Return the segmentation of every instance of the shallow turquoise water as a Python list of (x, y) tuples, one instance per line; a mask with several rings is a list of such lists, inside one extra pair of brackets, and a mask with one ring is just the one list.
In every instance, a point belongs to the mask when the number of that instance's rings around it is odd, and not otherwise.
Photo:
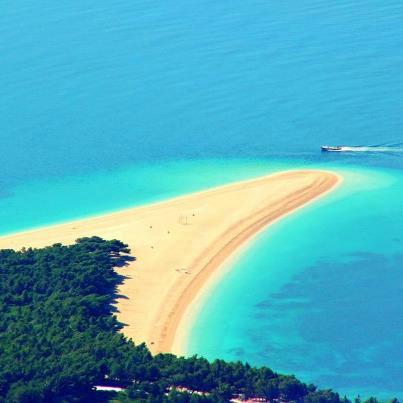
[(28, 181), (11, 188), (0, 200), (0, 234), (15, 232), (19, 230), (90, 216), (157, 201), (243, 179), (252, 178), (280, 170), (301, 166), (297, 163), (271, 162), (267, 160), (211, 160), (162, 161), (158, 163), (138, 164), (110, 171), (102, 171), (95, 173), (70, 176), (64, 176), (58, 179), (50, 178)]
[[(349, 178), (341, 191), (280, 222), (267, 231), (237, 263), (206, 304), (192, 333), (190, 351), (215, 356), (245, 360), (295, 374), (306, 380), (352, 393), (402, 394), (402, 354), (398, 346), (403, 331), (401, 302), (403, 205), (402, 182), (403, 154), (397, 151), (403, 141), (403, 52), (403, 3), (399, 0), (362, 0), (277, 2), (263, 0), (220, 2), (209, 0), (178, 0), (173, 3), (120, 0), (112, 4), (104, 0), (72, 1), (65, 3), (4, 0), (0, 5), (0, 108), (0, 230), (1, 234), (124, 208), (282, 169), (311, 166), (343, 169)], [(317, 151), (322, 144), (389, 145), (396, 151), (326, 155)], [(354, 179), (360, 188), (352, 192)]]
[(402, 316), (401, 297), (403, 289), (402, 274), (403, 176), (394, 174), (378, 174), (356, 170), (352, 173), (346, 172), (344, 185), (332, 195), (276, 223), (263, 233), (241, 257), (220, 283), (213, 288), (193, 325), (187, 348), (187, 354), (197, 353), (213, 358), (221, 357), (269, 365), (286, 373), (294, 373), (306, 381), (318, 383), (324, 387), (332, 387), (351, 396), (375, 394), (382, 397), (403, 396), (403, 353), (401, 347), (403, 332), (400, 321)]

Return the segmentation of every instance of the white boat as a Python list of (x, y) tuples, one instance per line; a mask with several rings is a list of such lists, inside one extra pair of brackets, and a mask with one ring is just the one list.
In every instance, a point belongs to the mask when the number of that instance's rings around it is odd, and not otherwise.
[(343, 147), (341, 146), (331, 146), (323, 145), (322, 147), (321, 145), (321, 150), (327, 152), (339, 152), (343, 151)]

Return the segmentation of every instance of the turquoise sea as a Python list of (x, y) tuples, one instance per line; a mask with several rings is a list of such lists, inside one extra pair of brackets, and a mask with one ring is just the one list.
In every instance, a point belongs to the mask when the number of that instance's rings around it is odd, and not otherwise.
[[(346, 176), (341, 189), (271, 226), (245, 251), (205, 301), (191, 331), (187, 353), (241, 360), (273, 368), (343, 393), (403, 398), (403, 200), (403, 4), (400, 0), (276, 1), (261, 0), (221, 2), (206, 0), (160, 2), (119, 0), (113, 3), (102, 0), (58, 2), (47, 0), (41, 2), (4, 0), (0, 4), (0, 234), (8, 233), (115, 210), (284, 169), (307, 167), (334, 169)], [(321, 154), (320, 144), (342, 144), (370, 147), (347, 153)]]

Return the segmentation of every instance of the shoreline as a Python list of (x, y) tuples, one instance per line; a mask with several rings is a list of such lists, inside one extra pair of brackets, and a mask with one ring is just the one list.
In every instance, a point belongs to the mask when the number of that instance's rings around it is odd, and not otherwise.
[(230, 187), (234, 185), (240, 185), (249, 183), (249, 182), (261, 180), (276, 175), (297, 172), (316, 172), (329, 173), (342, 179), (342, 175), (332, 170), (329, 170), (317, 168), (308, 168), (304, 169), (300, 168), (272, 172), (266, 175), (262, 175), (237, 181), (232, 181), (221, 185), (209, 187), (204, 189), (160, 199), (153, 200), (149, 202), (141, 202), (141, 203), (116, 209), (109, 210), (102, 212), (88, 214), (74, 218), (70, 218), (63, 220), (57, 220), (47, 224), (31, 226), (24, 229), (13, 230), (0, 233), (0, 243), (3, 238), (10, 238), (16, 236), (24, 235), (67, 225), (73, 225), (78, 222), (90, 221), (101, 217), (117, 215), (135, 210), (146, 208), (155, 207), (169, 202), (180, 201), (191, 196), (201, 195), (215, 190), (221, 188)]
[(200, 289), (193, 297), (193, 301), (185, 308), (177, 325), (174, 338), (169, 351), (179, 356), (187, 356), (187, 346), (190, 335), (191, 328), (208, 297), (215, 287), (225, 276), (231, 269), (232, 265), (236, 262), (254, 240), (271, 225), (284, 218), (308, 206), (325, 197), (332, 192), (343, 183), (344, 179), (342, 175), (332, 172), (337, 178), (335, 185), (324, 192), (319, 194), (305, 203), (286, 213), (279, 216), (258, 230), (241, 245), (230, 254), (227, 257), (218, 268), (216, 268)]
[(236, 247), (225, 256), (221, 264), (216, 267), (212, 267), (209, 276), (206, 280), (193, 295), (192, 301), (187, 300), (188, 306), (183, 308), (174, 330), (175, 334), (170, 343), (169, 350), (175, 354), (184, 356), (187, 352), (186, 347), (190, 334), (190, 329), (207, 298), (213, 289), (231, 268), (231, 264), (235, 262), (240, 255), (248, 248), (248, 244), (254, 240), (259, 234), (267, 229), (271, 225), (285, 217), (292, 214), (308, 205), (317, 201), (336, 189), (343, 182), (343, 177), (338, 174), (333, 174), (338, 178), (334, 185), (323, 192), (318, 194), (304, 203), (294, 208), (279, 214), (277, 217), (260, 226), (250, 236), (246, 236), (244, 241), (240, 240), (239, 247)]
[(0, 248), (42, 247), (58, 242), (70, 244), (80, 237), (96, 235), (108, 239), (117, 238), (128, 244), (136, 260), (126, 267), (115, 269), (125, 279), (118, 289), (117, 312), (118, 320), (126, 324), (122, 332), (137, 343), (145, 342), (153, 353), (172, 351), (177, 334), (181, 338), (181, 320), (201, 291), (205, 291), (216, 276), (220, 275), (228, 260), (269, 224), (326, 194), (341, 182), (341, 177), (333, 172), (314, 170), (297, 170), (277, 173), (255, 179), (241, 181), (168, 200), (122, 210), (112, 213), (0, 237)]

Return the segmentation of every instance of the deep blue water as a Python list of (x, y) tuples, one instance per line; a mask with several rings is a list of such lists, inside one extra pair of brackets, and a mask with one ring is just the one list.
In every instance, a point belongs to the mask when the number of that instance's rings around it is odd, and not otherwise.
[[(65, 3), (3, 0), (0, 4), (0, 153), (0, 233), (6, 233), (152, 201), (284, 168), (307, 166), (334, 168), (346, 172), (346, 183), (339, 193), (281, 222), (264, 234), (231, 270), (206, 303), (191, 335), (189, 351), (264, 364), (320, 384), (351, 393), (403, 394), (401, 341), (403, 330), (401, 305), (403, 202), (403, 154), (397, 150), (403, 144), (403, 23), (403, 3), (398, 0), (361, 0), (277, 2), (264, 0), (217, 2), (207, 0), (160, 2), (118, 0), (114, 2), (73, 0)], [(323, 155), (318, 150), (320, 143), (396, 147), (394, 151)], [(252, 297), (245, 289), (255, 290), (257, 284), (268, 284)], [(229, 308), (234, 300), (244, 302), (236, 313)], [(223, 316), (229, 325), (225, 329), (218, 325)]]

